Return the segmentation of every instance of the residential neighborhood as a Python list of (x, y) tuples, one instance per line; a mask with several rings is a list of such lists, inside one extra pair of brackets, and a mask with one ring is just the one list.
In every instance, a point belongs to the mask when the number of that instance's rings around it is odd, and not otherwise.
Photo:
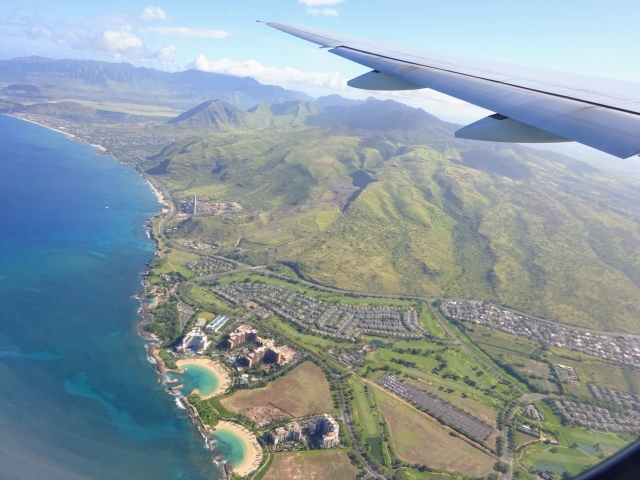
[(223, 298), (235, 305), (252, 303), (270, 310), (280, 317), (309, 329), (313, 332), (325, 336), (353, 340), (363, 333), (389, 335), (401, 338), (419, 338), (425, 335), (423, 327), (419, 324), (417, 312), (413, 309), (402, 307), (360, 305), (330, 304), (321, 300), (281, 287), (267, 285), (259, 282), (243, 282), (217, 287), (213, 290)]
[(446, 318), (483, 325), (511, 334), (559, 347), (603, 358), (618, 363), (635, 367), (640, 367), (640, 341), (637, 337), (622, 335), (609, 335), (592, 333), (519, 314), (500, 306), (482, 301), (461, 300), (457, 301), (443, 301), (439, 307)]
[(605, 432), (623, 433), (627, 433), (635, 435), (640, 435), (640, 413), (635, 411), (611, 412), (605, 408), (590, 405), (566, 400), (556, 400), (554, 403), (557, 413), (566, 421), (575, 425)]

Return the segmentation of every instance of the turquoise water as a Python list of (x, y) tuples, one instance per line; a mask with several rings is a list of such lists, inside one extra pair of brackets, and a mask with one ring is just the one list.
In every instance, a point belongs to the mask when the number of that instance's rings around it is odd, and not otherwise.
[(246, 455), (245, 446), (241, 439), (233, 432), (226, 430), (214, 431), (215, 440), (214, 444), (218, 447), (219, 452), (223, 453), (225, 460), (235, 466), (242, 462)]
[[(131, 297), (140, 289), (140, 275), (154, 255), (154, 247), (143, 226), (149, 216), (160, 209), (153, 192), (130, 166), (120, 165), (113, 158), (93, 156), (94, 148), (66, 140), (64, 135), (0, 114), (0, 360), (0, 477), (23, 479), (209, 479), (217, 476), (202, 440), (184, 412), (176, 406), (175, 398), (167, 394), (146, 358), (143, 342), (136, 333), (138, 301)], [(223, 444), (222, 453), (232, 455)]]
[(186, 395), (190, 394), (194, 389), (198, 389), (201, 396), (207, 396), (212, 394), (218, 388), (219, 380), (217, 376), (207, 368), (194, 364), (183, 366), (185, 372), (181, 374), (171, 374), (170, 377), (179, 379), (178, 384), (183, 384), (182, 394)]

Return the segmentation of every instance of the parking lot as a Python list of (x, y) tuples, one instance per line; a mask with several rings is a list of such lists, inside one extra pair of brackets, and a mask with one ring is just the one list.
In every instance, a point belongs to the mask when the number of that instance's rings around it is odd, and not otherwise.
[(401, 380), (393, 375), (388, 375), (380, 380), (379, 383), (393, 392), (421, 407), (435, 417), (441, 419), (448, 424), (455, 427), (471, 437), (480, 440), (484, 440), (491, 435), (493, 428), (480, 420), (437, 397), (431, 394), (417, 388)]

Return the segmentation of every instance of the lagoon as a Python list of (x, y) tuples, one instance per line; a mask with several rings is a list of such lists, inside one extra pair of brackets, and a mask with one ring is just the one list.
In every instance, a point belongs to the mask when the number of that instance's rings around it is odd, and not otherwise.
[(179, 379), (179, 383), (184, 385), (182, 392), (185, 395), (189, 395), (194, 389), (198, 389), (200, 397), (209, 397), (217, 390), (221, 380), (208, 368), (204, 366), (196, 364), (190, 364), (185, 366), (184, 367), (184, 373), (178, 374), (171, 373), (168, 377)]

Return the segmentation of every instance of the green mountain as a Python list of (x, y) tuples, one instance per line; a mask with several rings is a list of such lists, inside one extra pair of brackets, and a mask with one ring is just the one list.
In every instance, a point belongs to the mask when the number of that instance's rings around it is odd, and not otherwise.
[(179, 72), (166, 72), (148, 68), (136, 67), (128, 63), (114, 63), (84, 60), (56, 60), (33, 56), (0, 61), (0, 81), (9, 85), (2, 90), (4, 94), (37, 99), (80, 99), (169, 106), (176, 108), (187, 108), (213, 98), (223, 99), (242, 108), (248, 108), (259, 103), (275, 103), (294, 100), (309, 101), (314, 99), (301, 92), (287, 90), (276, 86), (264, 85), (249, 77), (241, 77), (191, 70)]
[(206, 130), (220, 132), (234, 131), (249, 128), (249, 125), (245, 122), (246, 113), (237, 107), (223, 100), (212, 100), (203, 103), (166, 122), (175, 125), (181, 128), (187, 128), (191, 130)]
[[(179, 199), (197, 194), (199, 200), (240, 201), (247, 209), (240, 214), (191, 218), (173, 225), (175, 238), (192, 238), (235, 245), (241, 237), (241, 252), (229, 252), (256, 263), (284, 262), (309, 279), (347, 289), (490, 300), (560, 322), (615, 331), (640, 332), (640, 191), (580, 161), (558, 154), (507, 144), (493, 144), (456, 139), (451, 132), (457, 128), (424, 112), (397, 103), (372, 100), (356, 106), (315, 107), (298, 123), (190, 138), (170, 146), (148, 161), (147, 170), (170, 187)], [(263, 124), (270, 117), (275, 126), (279, 111), (297, 119), (303, 105), (260, 106), (244, 118), (261, 112)]]

